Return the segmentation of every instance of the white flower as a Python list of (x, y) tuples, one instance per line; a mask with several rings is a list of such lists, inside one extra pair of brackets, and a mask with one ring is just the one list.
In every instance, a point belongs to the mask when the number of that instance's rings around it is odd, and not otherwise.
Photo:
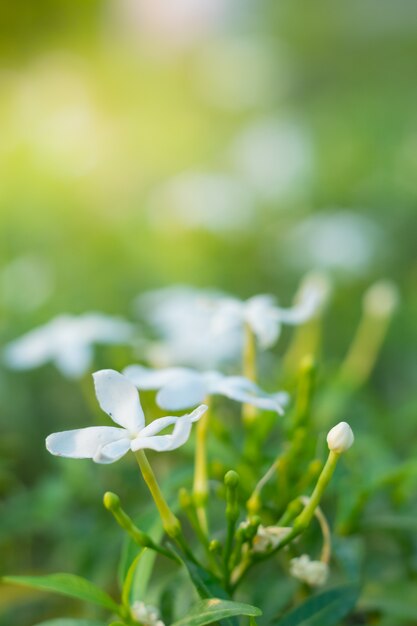
[(90, 367), (93, 357), (93, 343), (110, 344), (126, 343), (133, 337), (133, 326), (123, 319), (93, 312), (77, 316), (65, 314), (57, 317), (40, 327), (34, 329), (6, 346), (4, 356), (6, 364), (13, 369), (24, 370), (38, 367), (48, 362), (53, 362), (62, 374), (70, 378), (76, 378), (82, 376)]
[[(48, 451), (55, 455), (73, 458), (92, 458), (95, 462), (106, 464), (116, 461), (130, 450), (135, 451), (146, 448), (158, 451), (167, 451), (176, 449), (185, 443), (189, 436), (193, 422), (197, 421), (207, 409), (206, 405), (201, 405), (191, 413), (179, 417), (169, 416), (156, 419), (145, 427), (145, 419), (136, 387), (123, 375), (113, 370), (102, 370), (93, 374), (96, 394), (100, 407), (122, 428), (107, 426), (86, 428), (55, 433), (47, 437), (46, 444)], [(175, 426), (171, 434), (158, 435), (162, 431), (171, 425)]]
[(269, 295), (258, 295), (244, 301), (233, 298), (226, 298), (218, 302), (213, 319), (213, 329), (216, 334), (225, 334), (238, 328), (243, 328), (245, 324), (250, 328), (263, 348), (271, 347), (277, 340), (280, 334), (282, 324), (296, 325), (304, 323), (314, 315), (322, 300), (321, 292), (323, 287), (316, 288), (311, 281), (310, 284), (305, 283), (303, 288), (299, 292), (296, 304), (289, 308), (278, 307), (273, 296)]
[(159, 340), (151, 344), (147, 355), (152, 364), (159, 367), (167, 367), (171, 365), (182, 365), (201, 368), (216, 367), (220, 364), (238, 355), (240, 350), (240, 338), (238, 333), (231, 333), (221, 338), (221, 341), (215, 341), (210, 331), (215, 303), (225, 295), (210, 289), (196, 289), (189, 286), (179, 285), (147, 292), (138, 297), (135, 304), (139, 313), (149, 325)]
[(349, 425), (345, 422), (341, 422), (330, 430), (327, 436), (327, 440), (328, 446), (330, 450), (339, 454), (344, 452), (349, 449), (352, 445), (354, 441), (354, 436), (352, 431)]
[(266, 527), (259, 525), (256, 535), (253, 542), (253, 551), (259, 553), (267, 552), (276, 548), (289, 533), (292, 529), (288, 527), (268, 526)]
[(221, 395), (239, 402), (252, 405), (265, 410), (271, 410), (281, 414), (288, 399), (286, 392), (269, 394), (260, 389), (256, 384), (241, 376), (227, 376), (215, 371), (200, 372), (186, 368), (170, 368), (159, 370), (154, 370), (138, 365), (132, 365), (124, 369), (123, 374), (129, 378), (140, 390), (159, 390), (156, 399), (159, 406), (164, 409), (171, 410), (181, 410), (203, 402), (209, 395)]
[(290, 564), (290, 574), (296, 578), (306, 583), (311, 586), (321, 586), (325, 584), (327, 580), (329, 572), (329, 569), (327, 564), (321, 561), (312, 561), (308, 555), (305, 554), (299, 557), (291, 559)]
[(383, 235), (377, 223), (366, 217), (362, 214), (351, 211), (338, 209), (315, 214), (299, 222), (292, 232), (286, 237), (284, 252), (287, 261), (300, 268), (312, 267), (339, 272), (343, 275), (361, 275), (373, 262), (383, 244)]
[(164, 623), (159, 618), (159, 613), (158, 609), (154, 607), (149, 605), (145, 605), (145, 603), (140, 601), (135, 601), (131, 608), (131, 614), (133, 618), (145, 626), (164, 626)]

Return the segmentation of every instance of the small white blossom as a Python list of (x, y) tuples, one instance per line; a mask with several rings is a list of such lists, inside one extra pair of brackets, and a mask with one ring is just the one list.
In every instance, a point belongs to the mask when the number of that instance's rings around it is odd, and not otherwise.
[(258, 295), (243, 301), (233, 298), (225, 298), (217, 303), (213, 317), (212, 327), (215, 334), (224, 336), (229, 332), (248, 326), (254, 334), (262, 348), (268, 348), (275, 344), (280, 334), (282, 324), (297, 325), (304, 323), (314, 316), (321, 305), (325, 290), (323, 283), (318, 281), (304, 281), (298, 294), (295, 306), (288, 308), (282, 308), (277, 305), (274, 297), (270, 295)]
[[(55, 433), (48, 436), (46, 440), (46, 448), (54, 455), (73, 458), (91, 458), (98, 463), (107, 464), (118, 460), (130, 450), (150, 449), (158, 451), (167, 451), (176, 449), (186, 442), (191, 431), (192, 423), (198, 421), (207, 409), (206, 405), (201, 405), (191, 413), (179, 417), (169, 416), (156, 419), (145, 427), (145, 419), (136, 387), (123, 375), (113, 370), (101, 370), (94, 374), (95, 391), (100, 407), (122, 428), (107, 426), (85, 428)], [(170, 426), (174, 426), (172, 433), (161, 435), (157, 434)]]
[(282, 542), (292, 529), (289, 527), (265, 526), (259, 525), (256, 535), (253, 542), (253, 552), (262, 553), (268, 552), (276, 548)]
[(255, 383), (241, 376), (227, 376), (215, 371), (200, 372), (186, 368), (171, 368), (155, 370), (138, 365), (132, 365), (124, 369), (123, 374), (129, 378), (140, 390), (159, 390), (156, 399), (159, 406), (164, 409), (171, 410), (179, 410), (191, 407), (204, 401), (210, 395), (222, 395), (228, 398), (266, 410), (271, 410), (281, 414), (289, 396), (284, 392), (269, 394), (260, 389)]
[(306, 583), (311, 586), (321, 586), (325, 584), (327, 580), (329, 572), (329, 569), (327, 564), (321, 561), (311, 560), (308, 555), (304, 554), (302, 556), (291, 559), (290, 564), (290, 574), (294, 577)]
[(160, 617), (158, 609), (154, 607), (149, 605), (145, 605), (145, 603), (140, 601), (135, 601), (131, 608), (131, 614), (134, 619), (144, 626), (165, 626), (163, 621), (159, 619)]
[(352, 430), (349, 425), (345, 422), (341, 422), (330, 430), (327, 436), (327, 441), (329, 449), (334, 452), (338, 453), (342, 453), (349, 449), (352, 445), (354, 441), (354, 436)]
[(123, 319), (92, 312), (77, 316), (66, 314), (58, 316), (42, 326), (34, 329), (7, 345), (4, 352), (4, 358), (7, 365), (13, 369), (26, 370), (38, 367), (48, 362), (53, 362), (62, 374), (70, 378), (76, 378), (82, 376), (90, 367), (93, 357), (93, 344), (117, 344), (129, 342), (133, 335), (133, 326)]
[(214, 340), (210, 332), (215, 304), (225, 296), (217, 291), (206, 289), (196, 289), (189, 286), (178, 285), (144, 293), (136, 299), (135, 305), (138, 312), (150, 326), (157, 340), (150, 345), (148, 351), (148, 357), (152, 364), (161, 367), (168, 367), (172, 365), (181, 365), (201, 368), (214, 367), (237, 356), (240, 349), (240, 338), (238, 333), (230, 333), (219, 341)]

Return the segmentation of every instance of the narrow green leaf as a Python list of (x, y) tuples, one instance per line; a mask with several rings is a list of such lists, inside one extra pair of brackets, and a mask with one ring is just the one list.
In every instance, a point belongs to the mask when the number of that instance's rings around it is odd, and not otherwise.
[(127, 572), (124, 582), (122, 592), (122, 602), (125, 606), (129, 607), (131, 603), (131, 591), (134, 578), (139, 562), (144, 555), (146, 554), (147, 550), (143, 549), (138, 553), (136, 557), (131, 564)]
[(113, 612), (119, 612), (119, 607), (109, 595), (89, 581), (81, 577), (75, 575), (63, 573), (59, 573), (45, 576), (8, 576), (1, 578), (2, 582), (24, 586), (44, 591), (57, 593), (99, 605)]
[(303, 603), (288, 613), (281, 620), (272, 622), (278, 626), (336, 626), (354, 607), (359, 595), (359, 588), (355, 585), (343, 585), (313, 596), (309, 598)]
[(58, 618), (60, 619), (55, 619), (42, 622), (35, 625), (36, 626), (108, 626), (104, 622), (93, 620), (80, 619), (72, 618)]
[(217, 598), (213, 598), (204, 600), (193, 606), (187, 616), (176, 622), (171, 626), (202, 626), (231, 617), (242, 615), (250, 616), (252, 617), (261, 615), (262, 611), (258, 608), (244, 603), (228, 601)]

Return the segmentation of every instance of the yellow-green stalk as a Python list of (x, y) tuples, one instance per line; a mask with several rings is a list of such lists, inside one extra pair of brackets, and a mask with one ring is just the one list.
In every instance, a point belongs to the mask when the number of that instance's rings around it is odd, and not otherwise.
[(206, 399), (206, 403), (209, 407), (205, 414), (199, 420), (196, 427), (196, 441), (195, 460), (193, 490), (193, 495), (198, 521), (203, 533), (207, 538), (209, 531), (206, 507), (208, 497), (207, 440), (210, 410), (210, 404), (209, 399)]

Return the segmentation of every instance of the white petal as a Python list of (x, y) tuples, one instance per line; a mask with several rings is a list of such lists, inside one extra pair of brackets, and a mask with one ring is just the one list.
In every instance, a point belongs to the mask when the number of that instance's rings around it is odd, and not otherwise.
[(114, 421), (133, 433), (140, 431), (145, 426), (145, 420), (137, 389), (130, 380), (118, 372), (111, 370), (101, 370), (93, 374), (97, 399), (101, 407)]
[(96, 463), (104, 464), (108, 464), (112, 463), (116, 461), (126, 454), (130, 450), (131, 444), (131, 437), (126, 437), (124, 438), (110, 443), (100, 448), (93, 458)]
[(244, 321), (245, 303), (237, 299), (231, 298), (225, 298), (220, 300), (215, 306), (211, 323), (212, 327), (212, 332), (216, 335), (221, 335), (229, 332), (236, 328), (240, 328)]
[(57, 456), (73, 458), (95, 458), (99, 453), (101, 448), (113, 443), (118, 442), (127, 438), (127, 433), (124, 429), (113, 427), (90, 427), (86, 428), (55, 433), (48, 436), (46, 440), (46, 446), (48, 451)]
[(87, 372), (91, 364), (93, 357), (93, 352), (91, 346), (73, 341), (72, 345), (64, 346), (56, 355), (54, 360), (57, 367), (63, 375), (69, 378), (78, 378)]
[(171, 434), (147, 437), (138, 437), (132, 441), (131, 446), (132, 450), (136, 451), (140, 449), (151, 449), (157, 451), (168, 451), (176, 449), (185, 443), (188, 439), (191, 431), (192, 425), (191, 419), (187, 414), (177, 419), (172, 433)]
[[(134, 451), (147, 448), (157, 451), (166, 451), (173, 450), (181, 446), (187, 441), (191, 431), (192, 423), (198, 420), (206, 411), (208, 407), (205, 405), (201, 405), (191, 413), (176, 418), (174, 429), (171, 434), (150, 436), (143, 436), (145, 429), (140, 433), (138, 437), (131, 442), (131, 449)], [(153, 422), (158, 428), (158, 432), (170, 424), (174, 423), (171, 417), (167, 417)], [(149, 428), (148, 433), (152, 432)]]
[(268, 348), (275, 344), (280, 334), (280, 321), (277, 315), (277, 308), (273, 297), (268, 295), (260, 295), (251, 298), (247, 301), (245, 314), (246, 320), (255, 334), (260, 344), (264, 348)]
[(177, 368), (155, 369), (148, 368), (140, 365), (130, 365), (124, 369), (122, 373), (135, 385), (141, 390), (154, 390), (159, 389), (179, 376), (185, 374), (189, 371), (185, 368)]
[[(148, 437), (153, 436), (160, 432), (166, 428), (174, 424), (178, 421), (179, 417), (177, 416), (167, 416), (155, 420), (142, 429), (140, 433), (140, 437)], [(191, 413), (186, 415), (190, 418), (191, 422), (195, 422), (199, 420), (202, 415), (208, 410), (208, 406), (203, 404), (198, 407)]]
[(122, 318), (110, 316), (97, 312), (89, 312), (75, 318), (77, 326), (77, 331), (82, 340), (86, 342), (93, 343), (114, 344), (127, 342), (132, 338), (134, 330), (134, 326)]
[(221, 381), (219, 380), (216, 390), (217, 393), (242, 403), (246, 403), (262, 409), (276, 411), (279, 415), (284, 413), (282, 400), (284, 399), (283, 392), (272, 394), (268, 394), (261, 389), (254, 383), (243, 377), (237, 376), (232, 376), (228, 377), (224, 377)]
[(53, 343), (54, 328), (52, 322), (35, 329), (8, 344), (5, 348), (4, 353), (5, 361), (8, 366), (14, 369), (23, 370), (37, 367), (45, 363), (51, 359), (54, 350)]
[(156, 397), (157, 404), (163, 409), (175, 411), (191, 407), (202, 402), (206, 396), (207, 392), (206, 386), (201, 373), (189, 371), (188, 373), (183, 373), (161, 388)]

